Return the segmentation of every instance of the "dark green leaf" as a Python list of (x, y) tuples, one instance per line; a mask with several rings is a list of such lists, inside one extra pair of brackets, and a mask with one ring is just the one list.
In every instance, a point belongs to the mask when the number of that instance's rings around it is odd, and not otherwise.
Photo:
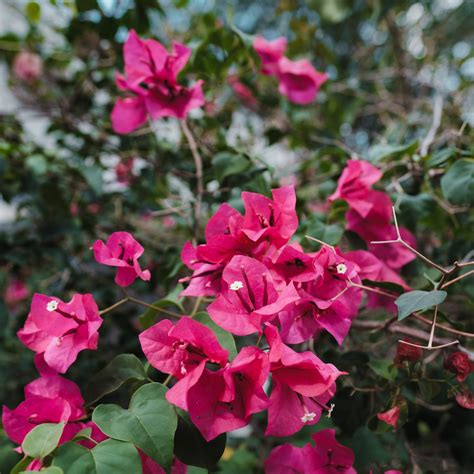
[(178, 416), (178, 427), (175, 436), (175, 454), (183, 463), (208, 469), (213, 469), (221, 457), (224, 451), (226, 444), (226, 435), (222, 434), (213, 440), (208, 442), (204, 439), (198, 429), (192, 423), (187, 416)]
[(398, 372), (392, 361), (387, 359), (375, 359), (370, 361), (368, 365), (377, 375), (381, 377), (391, 381), (395, 380)]
[[(163, 298), (152, 303), (152, 305), (161, 308), (166, 308), (170, 306), (174, 306), (176, 308), (182, 313), (186, 312), (185, 311), (182, 305), (182, 300), (179, 296), (183, 289), (183, 285), (177, 285), (170, 293)], [(143, 329), (147, 329), (155, 323), (157, 315), (160, 313), (152, 308), (148, 308), (140, 317), (140, 324)]]
[(474, 204), (474, 159), (462, 159), (455, 162), (448, 170), (441, 180), (441, 188), (444, 196), (453, 204)]
[(91, 378), (86, 388), (85, 395), (85, 399), (89, 404), (118, 389), (124, 384), (131, 381), (142, 381), (146, 380), (146, 374), (142, 363), (134, 354), (120, 354), (113, 359), (107, 366)]

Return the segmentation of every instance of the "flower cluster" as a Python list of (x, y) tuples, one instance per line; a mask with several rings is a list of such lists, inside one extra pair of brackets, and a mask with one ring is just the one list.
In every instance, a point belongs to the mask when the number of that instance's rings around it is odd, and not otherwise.
[(148, 117), (155, 119), (162, 117), (176, 117), (183, 120), (191, 110), (204, 105), (204, 97), (202, 89), (203, 81), (199, 81), (189, 88), (178, 83), (177, 77), (188, 61), (192, 51), (186, 46), (176, 42), (172, 43), (172, 53), (168, 52), (162, 44), (152, 39), (143, 40), (139, 38), (135, 31), (131, 30), (124, 46), (125, 76), (117, 73), (116, 82), (118, 88), (129, 93), (129, 97), (118, 99), (112, 112), (111, 118), (114, 131), (123, 134), (130, 133), (145, 123)]
[(258, 35), (253, 42), (253, 46), (261, 60), (262, 66), (261, 73), (269, 75), (275, 75), (279, 83), (279, 92), (293, 102), (297, 104), (307, 104), (313, 101), (320, 88), (328, 78), (326, 74), (317, 71), (307, 59), (293, 61), (284, 56), (287, 45), (287, 41), (283, 36), (272, 41), (268, 41)]

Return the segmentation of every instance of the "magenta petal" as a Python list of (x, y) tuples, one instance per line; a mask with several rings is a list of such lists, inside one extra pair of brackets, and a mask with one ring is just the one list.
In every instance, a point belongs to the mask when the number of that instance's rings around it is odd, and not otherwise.
[(138, 97), (118, 98), (112, 111), (111, 117), (113, 130), (117, 133), (122, 134), (126, 134), (131, 132), (138, 128), (146, 122), (147, 118), (147, 111), (143, 97), (137, 96)]

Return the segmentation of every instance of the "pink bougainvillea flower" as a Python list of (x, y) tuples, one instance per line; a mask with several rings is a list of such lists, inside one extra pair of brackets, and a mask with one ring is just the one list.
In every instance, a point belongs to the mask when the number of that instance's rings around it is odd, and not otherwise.
[(280, 37), (274, 40), (267, 40), (261, 36), (258, 36), (254, 39), (253, 46), (260, 58), (262, 65), (261, 73), (266, 74), (276, 74), (278, 69), (278, 63), (285, 53), (287, 45), (287, 41), (285, 37)]
[(308, 60), (304, 59), (293, 61), (283, 56), (278, 63), (277, 75), (279, 82), (279, 92), (288, 98), (291, 102), (304, 105), (312, 102), (315, 98), (320, 88), (328, 79), (328, 75), (317, 71)]
[(335, 438), (335, 430), (331, 429), (324, 429), (312, 435), (315, 445), (314, 447), (309, 443), (301, 448), (286, 444), (277, 447), (273, 449), (265, 463), (265, 474), (356, 474), (356, 470), (352, 467), (355, 459), (353, 451), (337, 442)]
[(257, 104), (257, 100), (251, 89), (246, 85), (240, 81), (238, 77), (234, 75), (228, 76), (228, 82), (234, 92), (242, 101), (246, 106), (250, 108), (254, 108)]
[(377, 168), (368, 162), (363, 160), (348, 160), (346, 165), (338, 181), (338, 185), (336, 190), (328, 199), (330, 203), (340, 198), (347, 202), (352, 210), (353, 209), (365, 218), (369, 212), (377, 203), (368, 198), (372, 191), (371, 186), (382, 178), (382, 172)]
[(298, 227), (298, 219), (295, 208), (296, 204), (296, 196), (294, 186), (287, 186), (271, 190), (273, 199), (270, 199), (257, 193), (245, 192), (242, 193), (242, 199), (245, 209), (245, 213), (242, 225), (242, 232), (251, 240), (256, 242), (264, 238), (271, 240), (276, 247), (280, 247), (288, 242)]
[(396, 429), (400, 415), (400, 406), (397, 405), (384, 412), (381, 412), (377, 414), (377, 418), (382, 421), (392, 426)]
[(4, 293), (4, 300), (7, 305), (12, 308), (16, 307), (18, 303), (26, 299), (29, 295), (29, 291), (27, 287), (23, 281), (15, 278), (9, 281)]
[(205, 369), (199, 377), (193, 377), (196, 372), (195, 370), (183, 380), (194, 378), (183, 391), (181, 387), (175, 389), (181, 382), (171, 388), (166, 395), (168, 401), (189, 412), (192, 421), (208, 442), (220, 434), (237, 429), (247, 425), (251, 415), (267, 408), (268, 400), (262, 387), (268, 375), (269, 366), (268, 357), (264, 352), (255, 347), (244, 347), (230, 364), (224, 368), (216, 371)]
[(43, 63), (41, 58), (36, 54), (24, 51), (21, 51), (15, 58), (13, 64), (13, 71), (16, 76), (23, 81), (31, 83), (35, 82), (39, 77), (42, 73), (43, 69)]
[(221, 278), (224, 265), (220, 263), (208, 263), (199, 259), (197, 253), (197, 249), (188, 240), (185, 244), (181, 253), (181, 258), (183, 262), (189, 269), (193, 270), (193, 275), (179, 279), (179, 283), (189, 283), (186, 289), (181, 292), (180, 296), (213, 296), (220, 292), (221, 286)]
[(271, 274), (267, 267), (256, 259), (243, 256), (235, 256), (225, 268), (222, 277), (222, 291), (214, 302), (209, 305), (208, 310), (210, 316), (221, 327), (236, 335), (245, 335), (262, 331), (261, 327), (263, 322), (272, 320), (278, 312), (292, 302), (298, 300), (299, 296), (291, 282), (279, 295), (275, 287)]
[(125, 77), (118, 74), (116, 80), (119, 89), (129, 92), (133, 97), (119, 98), (115, 105), (111, 116), (113, 128), (117, 133), (129, 133), (143, 124), (149, 115), (153, 119), (169, 116), (185, 119), (190, 110), (204, 105), (204, 98), (202, 90), (202, 81), (198, 81), (193, 87), (187, 88), (177, 83), (177, 76), (186, 64), (191, 54), (191, 50), (182, 44), (172, 42), (172, 52), (168, 53), (165, 47), (155, 40), (143, 40), (139, 38), (135, 31), (131, 30), (124, 47)]
[(76, 359), (79, 352), (86, 349), (96, 349), (98, 341), (98, 331), (103, 321), (99, 314), (97, 306), (91, 294), (75, 294), (69, 303), (65, 303), (58, 298), (36, 293), (33, 297), (31, 308), (23, 328), (18, 331), (18, 336), (24, 345), (39, 354), (43, 355), (45, 363), (57, 372), (64, 373)]
[(265, 435), (288, 436), (298, 431), (307, 424), (316, 424), (325, 409), (330, 414), (333, 410), (326, 405), (335, 393), (335, 381), (339, 376), (344, 374), (331, 364), (326, 364), (310, 351), (297, 353), (283, 343), (276, 327), (266, 324), (265, 335), (270, 346), (269, 359), (273, 385), (268, 412), (268, 425)]
[(174, 325), (170, 320), (163, 320), (142, 332), (139, 337), (141, 346), (144, 353), (151, 365), (162, 372), (170, 374), (179, 379), (183, 378), (190, 372), (200, 367), (202, 371), (207, 361), (223, 367), (227, 364), (228, 352), (222, 348), (213, 332), (207, 327), (202, 324), (184, 316)]
[(139, 257), (143, 254), (144, 249), (134, 238), (129, 232), (115, 232), (110, 235), (105, 244), (102, 240), (97, 240), (93, 246), (94, 255), (97, 262), (105, 265), (117, 267), (117, 271), (115, 281), (119, 286), (126, 287), (133, 283), (137, 277), (145, 281), (149, 281), (151, 276), (149, 270), (142, 270), (138, 261)]
[(82, 429), (82, 424), (72, 423), (85, 416), (83, 401), (79, 388), (76, 384), (56, 374), (49, 374), (41, 377), (28, 384), (25, 388), (25, 400), (18, 405), (15, 409), (11, 410), (5, 406), (3, 407), (2, 424), (9, 438), (16, 443), (21, 444), (26, 435), (36, 426), (43, 423), (57, 423), (62, 422), (66, 423), (60, 442), (65, 442), (71, 439), (76, 433)]
[(460, 382), (464, 382), (470, 373), (474, 371), (474, 364), (470, 361), (469, 356), (465, 353), (458, 351), (450, 354), (444, 361), (444, 365), (445, 369), (455, 374), (456, 374), (456, 379)]
[(350, 283), (360, 283), (357, 265), (348, 259), (339, 250), (324, 245), (320, 251), (312, 255), (313, 278), (309, 278), (298, 284), (298, 291), (300, 298), (279, 312), (279, 319), (281, 327), (281, 336), (286, 343), (299, 343), (307, 340), (326, 330), (341, 344), (346, 336), (355, 317), (360, 303), (362, 294), (361, 290), (350, 285)]
[[(142, 474), (166, 474), (166, 472), (161, 466), (148, 456), (142, 451), (138, 450), (142, 465)], [(181, 462), (176, 456), (173, 460), (171, 468), (171, 474), (187, 474), (187, 466)]]
[(127, 185), (131, 183), (134, 177), (133, 173), (134, 163), (136, 159), (132, 158), (124, 161), (120, 161), (115, 167), (114, 170), (116, 174), (117, 180), (120, 183)]
[[(361, 250), (345, 253), (346, 257), (356, 263), (360, 269), (359, 274), (359, 278), (379, 282), (390, 282), (401, 286), (406, 292), (411, 289), (400, 276), (395, 271), (390, 268), (382, 261), (370, 252)], [(393, 312), (397, 311), (393, 298), (381, 295), (374, 292), (367, 291), (368, 300), (367, 305), (368, 308), (383, 307)]]

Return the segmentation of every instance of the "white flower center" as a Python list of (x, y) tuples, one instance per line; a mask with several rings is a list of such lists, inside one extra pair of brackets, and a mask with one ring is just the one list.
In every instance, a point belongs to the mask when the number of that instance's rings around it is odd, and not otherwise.
[(58, 307), (58, 302), (56, 300), (52, 300), (48, 302), (46, 307), (47, 311), (51, 312), (55, 311)]
[(345, 264), (343, 263), (341, 263), (337, 265), (336, 268), (338, 274), (345, 274), (347, 270), (347, 268)]
[(234, 282), (230, 284), (229, 288), (231, 289), (229, 290), (237, 291), (243, 288), (244, 286), (242, 282), (243, 281), (234, 281)]
[(56, 346), (60, 347), (59, 346), (61, 345), (62, 341), (62, 337), (57, 337), (55, 342)]
[(309, 412), (311, 413), (303, 413), (305, 414), (301, 417), (301, 421), (304, 423), (310, 422), (313, 421), (316, 416), (317, 415), (313, 412)]

